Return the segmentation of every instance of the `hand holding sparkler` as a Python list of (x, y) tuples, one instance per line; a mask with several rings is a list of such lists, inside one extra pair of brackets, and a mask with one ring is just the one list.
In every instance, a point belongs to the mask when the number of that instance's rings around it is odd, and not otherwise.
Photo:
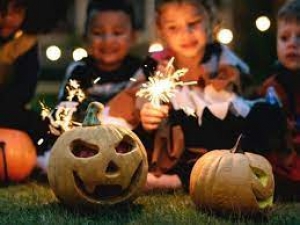
[(163, 105), (158, 108), (153, 106), (153, 104), (149, 102), (148, 102), (144, 104), (140, 112), (141, 123), (143, 127), (146, 131), (150, 132), (157, 129), (163, 120), (168, 117), (169, 109), (169, 105)]
[(197, 81), (187, 82), (180, 81), (180, 78), (185, 75), (188, 69), (180, 69), (173, 72), (174, 68), (173, 66), (174, 58), (172, 58), (167, 65), (165, 70), (163, 72), (157, 71), (153, 77), (149, 77), (149, 81), (143, 84), (139, 90), (136, 95), (139, 97), (145, 98), (152, 103), (153, 106), (159, 108), (162, 103), (169, 103), (171, 99), (175, 94), (177, 87), (182, 86), (197, 84)]
[(146, 98), (150, 103), (144, 104), (140, 113), (142, 125), (143, 125), (144, 129), (149, 131), (157, 129), (164, 118), (168, 117), (169, 106), (161, 104), (165, 103), (169, 103), (171, 99), (175, 94), (178, 86), (182, 86), (196, 84), (198, 83), (194, 81), (190, 82), (184, 82), (179, 79), (189, 70), (185, 69), (181, 69), (174, 72), (173, 62), (175, 61), (173, 57), (168, 63), (165, 69), (161, 70), (164, 72), (157, 71), (153, 77), (149, 77), (149, 81), (143, 84), (141, 88), (136, 95), (140, 97)]

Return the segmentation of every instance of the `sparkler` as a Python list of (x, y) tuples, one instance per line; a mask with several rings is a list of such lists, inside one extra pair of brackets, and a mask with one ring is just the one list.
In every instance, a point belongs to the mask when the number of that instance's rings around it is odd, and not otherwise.
[[(66, 87), (67, 93), (67, 102), (63, 102), (56, 107), (55, 110), (50, 110), (52, 109), (48, 107), (42, 102), (40, 102), (41, 108), (41, 115), (43, 119), (49, 118), (50, 123), (49, 127), (51, 132), (52, 133), (56, 135), (60, 135), (63, 132), (67, 131), (71, 129), (75, 126), (79, 126), (82, 124), (72, 121), (72, 119), (73, 113), (76, 112), (78, 103), (83, 101), (85, 97), (85, 96), (84, 92), (80, 89), (80, 85), (79, 84), (76, 80), (72, 80), (70, 79)], [(71, 101), (76, 97), (78, 101), (78, 102), (77, 102)]]
[(148, 82), (144, 83), (136, 94), (136, 96), (145, 98), (151, 102), (154, 107), (159, 108), (162, 103), (169, 103), (171, 98), (175, 95), (178, 86), (182, 86), (198, 84), (194, 81), (186, 82), (180, 81), (180, 78), (186, 74), (188, 70), (184, 68), (177, 70), (173, 73), (174, 67), (173, 68), (174, 56), (168, 63), (166, 67), (165, 72), (157, 71), (154, 76), (150, 77), (149, 78)]
[(74, 97), (77, 97), (78, 101), (81, 102), (85, 99), (85, 95), (81, 88), (80, 87), (79, 83), (75, 80), (70, 79), (68, 85), (67, 84), (66, 89), (68, 93), (67, 99), (68, 101), (72, 101)]

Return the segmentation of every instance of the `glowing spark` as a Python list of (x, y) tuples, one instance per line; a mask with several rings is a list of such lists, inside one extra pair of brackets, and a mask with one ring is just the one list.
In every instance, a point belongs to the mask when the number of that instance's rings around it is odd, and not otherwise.
[(102, 77), (100, 77), (96, 78), (93, 82), (95, 84), (102, 79), (100, 78)]
[(48, 118), (50, 123), (49, 128), (50, 128), (50, 132), (56, 135), (60, 135), (62, 133), (71, 129), (76, 126), (80, 126), (82, 124), (72, 121), (72, 119), (73, 113), (77, 111), (77, 108), (78, 102), (74, 102), (72, 101), (75, 96), (80, 103), (84, 100), (85, 96), (84, 92), (80, 89), (80, 87), (79, 83), (75, 80), (69, 80), (69, 82), (66, 87), (67, 92), (68, 94), (67, 98), (68, 102), (62, 102), (53, 110), (45, 105), (43, 102), (40, 102), (41, 108), (41, 115), (43, 119), (44, 119)]
[(181, 108), (187, 116), (191, 116), (196, 117), (196, 114), (195, 109), (192, 108), (187, 106), (185, 106)]
[(130, 81), (135, 82), (137, 81), (137, 79), (132, 77), (131, 79), (130, 77)]
[(172, 58), (167, 65), (164, 73), (157, 71), (153, 77), (149, 77), (149, 80), (141, 86), (140, 90), (135, 94), (140, 97), (143, 97), (150, 101), (153, 106), (159, 108), (162, 103), (166, 103), (170, 102), (170, 100), (175, 94), (177, 86), (183, 86), (196, 84), (197, 82), (194, 81), (190, 82), (186, 82), (180, 81), (180, 78), (185, 75), (188, 69), (179, 69), (172, 73), (173, 67), (174, 58)]
[(85, 99), (85, 95), (81, 88), (80, 87), (79, 83), (75, 80), (70, 79), (68, 85), (67, 83), (66, 89), (68, 93), (67, 99), (68, 101), (72, 101), (74, 97), (77, 97), (78, 101), (81, 102)]
[(40, 101), (39, 103), (41, 107), (41, 115), (43, 120), (51, 115), (51, 108), (47, 107), (44, 103)]
[(41, 139), (39, 139), (37, 143), (39, 146), (43, 144), (44, 140), (42, 137)]

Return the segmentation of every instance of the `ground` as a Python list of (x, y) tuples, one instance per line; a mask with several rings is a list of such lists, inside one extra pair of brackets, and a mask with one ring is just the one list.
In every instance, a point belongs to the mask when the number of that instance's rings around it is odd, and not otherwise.
[(93, 210), (75, 209), (67, 208), (58, 201), (45, 181), (30, 180), (22, 184), (3, 186), (0, 187), (0, 224), (41, 224), (45, 225), (50, 224), (141, 224), (216, 224), (220, 225), (227, 224), (248, 224), (279, 224), (300, 224), (300, 202), (294, 202), (285, 203), (281, 202), (276, 202), (272, 210), (264, 214), (254, 217), (234, 215), (229, 215), (223, 216), (217, 215), (212, 212), (204, 212), (196, 209), (188, 194), (182, 191), (164, 193), (160, 192), (144, 194), (137, 198), (132, 204), (112, 207), (108, 208), (101, 208)]

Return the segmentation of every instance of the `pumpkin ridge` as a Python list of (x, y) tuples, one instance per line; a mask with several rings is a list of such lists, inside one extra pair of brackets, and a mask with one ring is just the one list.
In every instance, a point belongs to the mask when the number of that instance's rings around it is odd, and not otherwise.
[[(201, 174), (202, 176), (196, 178), (195, 181), (195, 185), (193, 186), (199, 186), (199, 192), (201, 192), (203, 197), (203, 200), (199, 194), (198, 196), (195, 191), (195, 197), (196, 201), (201, 205), (203, 204), (204, 206), (204, 202), (203, 202), (205, 198), (204, 196), (206, 196), (206, 191), (205, 187), (206, 183), (206, 175), (209, 173), (205, 172), (202, 172)], [(204, 157), (199, 159), (204, 162), (203, 164), (199, 163), (199, 167), (195, 168), (198, 170), (196, 170), (197, 174), (199, 171), (208, 171), (207, 165), (210, 161), (210, 157), (209, 153), (208, 153), (203, 156)]]
[[(208, 183), (211, 183), (211, 187), (210, 190), (211, 190), (210, 194), (208, 198), (209, 202), (213, 202), (212, 200), (214, 197), (214, 188), (216, 184), (215, 180), (218, 175), (218, 172), (220, 168), (219, 166), (221, 163), (222, 159), (224, 159), (223, 155), (221, 155), (217, 161), (216, 162), (216, 163), (211, 165), (210, 169), (214, 170), (212, 171), (214, 172), (210, 172), (213, 174), (212, 178), (211, 176), (209, 181), (208, 179)], [(210, 187), (210, 185), (207, 185), (207, 187)]]
[[(203, 166), (199, 168), (202, 173), (203, 176), (200, 176), (197, 180), (197, 186), (199, 186), (200, 187), (199, 192), (203, 193), (202, 194), (201, 196), (199, 195), (197, 196), (201, 198), (198, 199), (198, 201), (201, 205), (205, 205), (210, 202), (210, 200), (212, 192), (211, 193), (212, 190), (209, 185), (211, 182), (210, 175), (211, 177), (212, 172), (211, 168), (212, 163), (211, 160), (215, 160), (215, 158), (212, 154), (208, 153), (208, 155), (204, 154), (207, 156), (206, 159), (202, 159), (204, 160), (204, 162)], [(213, 176), (215, 175), (214, 173)]]

